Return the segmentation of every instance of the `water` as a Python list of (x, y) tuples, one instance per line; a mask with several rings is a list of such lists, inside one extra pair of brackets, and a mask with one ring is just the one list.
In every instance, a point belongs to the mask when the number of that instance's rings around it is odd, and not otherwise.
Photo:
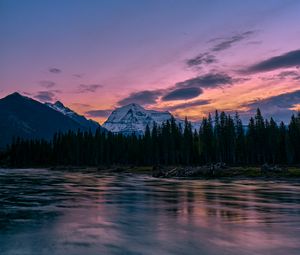
[(251, 180), (222, 181), (218, 180), (176, 180), (156, 179), (142, 175), (123, 174), (102, 174), (90, 172), (68, 172), (41, 170), (0, 170), (0, 255), (13, 254), (32, 255), (55, 254), (53, 255), (80, 254), (151, 254), (155, 255), (168, 254), (228, 254), (232, 255), (251, 254), (275, 255), (280, 254), (300, 254), (300, 182)]

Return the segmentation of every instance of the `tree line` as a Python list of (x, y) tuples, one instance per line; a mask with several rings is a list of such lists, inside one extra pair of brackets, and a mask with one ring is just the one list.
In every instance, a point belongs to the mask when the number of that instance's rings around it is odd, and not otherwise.
[(177, 124), (175, 119), (173, 118), (159, 126), (154, 123), (152, 129), (147, 125), (144, 136), (115, 134), (98, 130), (94, 133), (81, 131), (62, 133), (56, 133), (50, 142), (42, 139), (26, 140), (19, 138), (15, 139), (2, 156), (11, 167), (24, 167), (66, 165), (79, 166), (95, 166), (116, 164), (129, 165), (200, 165), (215, 162), (223, 162), (234, 165), (247, 165), (268, 163), (273, 164), (300, 164), (300, 113), (292, 116), (287, 126), (282, 122), (278, 125), (273, 118), (264, 119), (259, 109), (257, 109), (256, 115), (250, 118), (248, 125), (244, 126), (238, 114), (234, 116), (225, 113), (216, 111), (213, 116), (204, 117), (199, 130), (193, 130), (191, 123), (186, 118), (183, 126)]

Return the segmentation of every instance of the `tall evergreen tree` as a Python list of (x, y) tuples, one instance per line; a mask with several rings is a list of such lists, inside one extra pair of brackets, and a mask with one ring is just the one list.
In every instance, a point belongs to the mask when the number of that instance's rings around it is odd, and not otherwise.
[(193, 129), (191, 124), (186, 117), (183, 128), (174, 118), (160, 126), (153, 123), (152, 130), (147, 125), (144, 136), (107, 133), (97, 130), (94, 134), (90, 131), (83, 132), (79, 130), (76, 132), (58, 133), (54, 135), (52, 140), (48, 141), (40, 139), (30, 140), (15, 138), (12, 144), (8, 147), (6, 152), (2, 152), (0, 156), (1, 162), (9, 160), (11, 167), (62, 165), (95, 166), (116, 164), (135, 165), (155, 165), (159, 164), (170, 165), (182, 164), (187, 165), (196, 165), (222, 161), (231, 164), (260, 164), (264, 162), (286, 164), (300, 164), (300, 114), (293, 115), (288, 126), (281, 122), (279, 127), (273, 118), (264, 119), (258, 108), (255, 118), (250, 118), (246, 131), (238, 114), (233, 118), (224, 112), (216, 112), (213, 123), (211, 115), (203, 119), (199, 131)]

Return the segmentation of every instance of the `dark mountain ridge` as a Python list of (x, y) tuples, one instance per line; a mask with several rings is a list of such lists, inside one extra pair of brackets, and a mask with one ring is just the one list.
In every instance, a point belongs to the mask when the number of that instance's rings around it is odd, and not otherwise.
[(37, 138), (51, 139), (55, 132), (66, 132), (70, 130), (75, 131), (79, 129), (84, 130), (89, 130), (69, 117), (57, 111), (46, 105), (28, 97), (23, 96), (16, 92), (0, 99), (0, 148), (12, 142), (13, 137), (21, 137), (26, 139)]

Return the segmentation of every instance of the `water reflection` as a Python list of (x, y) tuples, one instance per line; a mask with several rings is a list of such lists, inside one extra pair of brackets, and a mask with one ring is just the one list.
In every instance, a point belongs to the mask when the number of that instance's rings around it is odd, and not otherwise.
[(7, 170), (1, 169), (0, 177), (0, 254), (134, 254), (278, 254), (299, 254), (300, 250), (300, 186), (297, 182), (250, 180), (221, 181), (213, 180), (162, 180), (139, 175), (123, 174), (112, 175), (89, 172), (69, 172), (49, 171), (44, 169), (36, 170)]

